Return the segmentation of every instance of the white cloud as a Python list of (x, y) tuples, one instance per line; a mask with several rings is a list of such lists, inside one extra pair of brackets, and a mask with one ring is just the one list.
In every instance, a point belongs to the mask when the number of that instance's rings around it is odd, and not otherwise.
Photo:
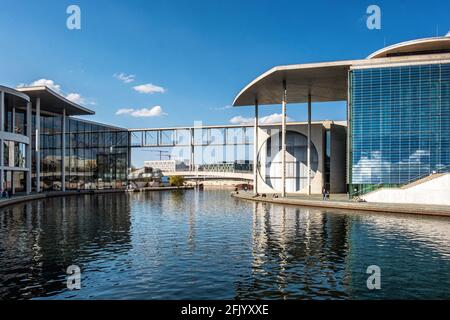
[(222, 107), (210, 108), (210, 110), (220, 111), (225, 110), (231, 109), (233, 107), (230, 105), (226, 105)]
[(128, 108), (124, 108), (117, 110), (116, 115), (130, 114), (131, 113), (135, 110), (134, 109)]
[(26, 84), (21, 84), (17, 87), (37, 86), (46, 86), (56, 92), (59, 93), (61, 92), (61, 86), (57, 84), (52, 80), (46, 79), (43, 78), (35, 81), (28, 85)]
[[(282, 114), (280, 114), (274, 113), (274, 114), (259, 118), (259, 123), (262, 124), (270, 124), (281, 123), (282, 121)], [(253, 124), (254, 122), (254, 117), (248, 117), (236, 116), (229, 120), (231, 124), (238, 124), (242, 125), (247, 124)], [(286, 121), (292, 121), (294, 120), (286, 116)]]
[(131, 74), (120, 73), (116, 73), (112, 76), (115, 78), (125, 83), (130, 83), (134, 81), (135, 79), (135, 75)]
[(76, 93), (70, 93), (65, 97), (69, 100), (75, 103), (80, 104), (85, 104), (86, 102), (85, 100), (80, 94)]
[(29, 84), (19, 84), (18, 87), (26, 87), (41, 86), (45, 86), (49, 88), (59, 94), (63, 96), (67, 99), (75, 103), (80, 104), (86, 104), (95, 105), (96, 103), (91, 101), (87, 101), (81, 94), (77, 93), (71, 93), (65, 94), (62, 89), (60, 85), (55, 83), (55, 81), (48, 79), (43, 78), (38, 80), (37, 80)]
[(231, 124), (249, 124), (254, 122), (254, 118), (248, 118), (240, 116), (236, 116), (230, 119), (230, 121)]
[(134, 109), (130, 108), (125, 108), (117, 110), (116, 115), (123, 115), (128, 114), (134, 117), (156, 117), (165, 116), (168, 114), (164, 112), (161, 106), (155, 106), (151, 108)]
[(150, 83), (146, 84), (135, 86), (132, 88), (136, 91), (140, 93), (148, 94), (159, 93), (165, 93), (166, 91), (166, 89), (162, 87), (154, 85)]

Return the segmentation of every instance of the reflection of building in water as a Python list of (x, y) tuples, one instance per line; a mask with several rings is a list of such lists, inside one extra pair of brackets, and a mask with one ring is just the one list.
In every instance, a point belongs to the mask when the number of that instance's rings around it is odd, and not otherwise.
[[(74, 264), (82, 267), (94, 260), (106, 260), (112, 258), (98, 256), (98, 252), (106, 252), (99, 249), (105, 246), (113, 246), (126, 252), (131, 248), (130, 230), (129, 199), (124, 195), (116, 195), (112, 197), (107, 194), (95, 196), (83, 196), (49, 199), (13, 206), (2, 210), (0, 217), (0, 261), (2, 277), (2, 282), (0, 288), (0, 299), (29, 298), (39, 296), (46, 296), (58, 291), (65, 289), (65, 271), (68, 266)], [(115, 254), (121, 250), (116, 249)]]
[[(286, 207), (269, 204), (254, 203), (252, 249), (252, 265), (251, 272), (236, 282), (236, 298), (242, 299), (261, 298), (287, 299), (300, 298), (355, 298), (418, 298), (423, 297), (441, 299), (448, 296), (450, 259), (450, 224), (444, 219), (418, 217), (414, 218), (397, 215), (363, 215), (342, 214), (305, 208)], [(382, 274), (382, 286), (385, 290), (374, 292), (367, 289), (367, 268), (372, 265), (380, 266)], [(429, 273), (433, 275), (430, 280)]]
[[(414, 217), (402, 215), (378, 214), (359, 216), (357, 223), (352, 223), (349, 233), (349, 248), (347, 263), (349, 285), (352, 289), (352, 296), (366, 298), (403, 299), (441, 299), (449, 297), (450, 279), (447, 274), (450, 269), (450, 225), (447, 220), (434, 217)], [(382, 290), (375, 292), (369, 292), (365, 285), (368, 275), (366, 274), (367, 268), (372, 265), (377, 265), (381, 271), (381, 284)]]
[[(253, 259), (252, 270), (250, 278), (238, 283), (236, 290), (236, 298), (264, 297), (269, 298), (309, 298), (332, 291), (335, 296), (344, 291), (340, 287), (345, 281), (345, 266), (344, 261), (347, 255), (347, 216), (329, 215), (313, 209), (276, 206), (268, 204), (254, 204), (253, 227), (253, 244), (252, 249)], [(327, 288), (324, 293), (322, 288)]]
[(397, 215), (393, 216), (385, 215), (381, 216), (377, 215), (372, 215), (365, 218), (365, 222), (370, 225), (368, 232), (375, 234), (379, 237), (387, 236), (394, 234), (409, 240), (417, 246), (428, 248), (445, 257), (450, 258), (450, 247), (447, 245), (450, 244), (450, 223), (447, 218), (442, 218), (442, 223), (437, 223), (436, 218), (422, 217), (416, 217)]

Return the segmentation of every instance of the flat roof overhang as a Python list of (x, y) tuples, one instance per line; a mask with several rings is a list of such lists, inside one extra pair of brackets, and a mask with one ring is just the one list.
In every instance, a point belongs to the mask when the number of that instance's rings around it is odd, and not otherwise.
[(41, 110), (51, 112), (51, 113), (62, 114), (64, 108), (66, 110), (66, 114), (71, 116), (76, 115), (93, 115), (96, 113), (94, 111), (83, 107), (78, 104), (71, 101), (66, 98), (58, 93), (49, 88), (45, 86), (38, 86), (34, 87), (25, 87), (17, 88), (17, 90), (27, 95), (34, 101), (39, 97), (41, 101)]
[(0, 85), (0, 91), (1, 91), (12, 96), (15, 99), (19, 99), (26, 103), (30, 101), (30, 97), (27, 95), (15, 89), (14, 89)]
[(256, 99), (260, 105), (280, 104), (283, 96), (283, 81), (286, 81), (287, 95), (287, 103), (303, 103), (308, 102), (308, 95), (311, 94), (311, 102), (347, 101), (348, 92), (348, 73), (351, 67), (356, 61), (353, 60), (349, 61), (343, 61), (279, 66), (275, 67), (264, 73), (249, 84), (237, 95), (233, 103), (233, 107), (254, 105)]

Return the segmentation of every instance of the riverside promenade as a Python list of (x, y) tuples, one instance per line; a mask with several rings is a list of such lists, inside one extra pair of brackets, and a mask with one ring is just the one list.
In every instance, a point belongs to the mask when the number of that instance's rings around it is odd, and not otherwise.
[(264, 197), (260, 195), (256, 197), (253, 193), (240, 191), (239, 193), (234, 192), (230, 195), (233, 197), (244, 200), (254, 201), (286, 205), (335, 209), (342, 210), (348, 210), (364, 212), (396, 213), (435, 216), (450, 217), (450, 206), (410, 204), (375, 203), (359, 202), (348, 199), (347, 194), (341, 194), (331, 195), (329, 200), (323, 200), (321, 195), (313, 195), (309, 196), (305, 195), (289, 195), (285, 198), (277, 198), (272, 195), (268, 195)]

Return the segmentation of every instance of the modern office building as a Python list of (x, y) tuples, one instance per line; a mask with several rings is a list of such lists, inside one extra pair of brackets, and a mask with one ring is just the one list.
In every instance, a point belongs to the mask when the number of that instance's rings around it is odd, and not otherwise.
[(126, 187), (126, 182), (129, 154), (128, 130), (76, 118), (73, 116), (86, 115), (93, 115), (94, 111), (85, 108), (69, 100), (47, 87), (33, 87), (14, 89), (0, 86), (0, 184), (3, 190), (7, 189), (12, 193), (23, 191), (29, 193), (33, 191), (95, 189)]
[[(347, 101), (347, 141), (346, 180), (349, 194), (359, 195), (381, 187), (396, 187), (404, 185), (436, 172), (449, 172), (450, 167), (450, 35), (446, 36), (409, 41), (384, 48), (372, 54), (365, 59), (281, 66), (272, 68), (248, 84), (235, 98), (234, 106), (255, 105), (255, 132), (259, 132), (258, 112), (261, 105), (281, 104), (283, 119), (279, 150), (279, 158), (266, 160), (280, 162), (279, 172), (281, 183), (276, 185), (274, 190), (284, 195), (288, 192), (289, 159), (293, 156), (289, 144), (292, 139), (286, 129), (286, 104), (291, 103), (306, 103), (308, 108), (308, 120), (306, 136), (306, 147), (298, 157), (306, 157), (307, 168), (294, 173), (306, 182), (306, 193), (316, 193), (312, 188), (312, 182), (315, 178), (315, 152), (313, 142), (313, 125), (311, 121), (311, 110), (313, 102)], [(259, 161), (257, 168), (261, 168), (261, 150), (254, 149), (254, 159)], [(255, 189), (266, 188), (268, 184), (264, 182)], [(254, 169), (255, 177), (261, 174), (260, 169)]]

